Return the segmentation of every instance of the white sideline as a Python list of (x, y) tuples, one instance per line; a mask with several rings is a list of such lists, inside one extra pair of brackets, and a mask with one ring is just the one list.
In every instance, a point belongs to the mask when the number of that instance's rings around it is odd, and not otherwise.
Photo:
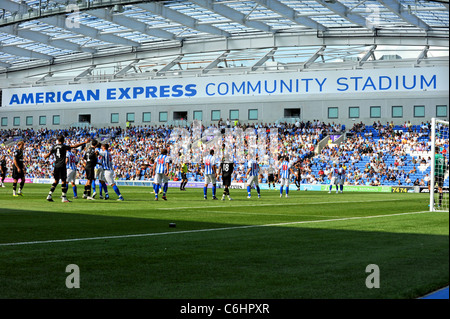
[(353, 220), (378, 218), (426, 213), (431, 213), (428, 211), (422, 211), (418, 212), (412, 212), (382, 215), (367, 216), (361, 217), (352, 217), (322, 220), (303, 221), (278, 223), (273, 224), (255, 225), (238, 226), (218, 228), (179, 231), (155, 233), (109, 236), (97, 237), (80, 238), (66, 239), (53, 240), (39, 241), (21, 242), (9, 243), (1, 243), (0, 246), (8, 246), (27, 245), (56, 243), (71, 242), (95, 240), (114, 239), (129, 238), (144, 237), (168, 235), (185, 234), (193, 233), (208, 232), (230, 230), (243, 229), (268, 227), (303, 224), (314, 223), (318, 223)]

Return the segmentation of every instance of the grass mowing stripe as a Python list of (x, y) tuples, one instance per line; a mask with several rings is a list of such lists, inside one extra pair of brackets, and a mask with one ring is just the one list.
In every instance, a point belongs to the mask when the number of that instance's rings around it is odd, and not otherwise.
[(243, 205), (223, 206), (224, 205), (218, 206), (200, 206), (178, 207), (160, 208), (156, 207), (153, 209), (158, 210), (177, 210), (200, 209), (218, 208), (229, 207), (252, 207), (275, 206), (288, 206), (309, 205), (313, 205), (334, 204), (338, 204), (361, 203), (381, 202), (392, 201), (409, 201), (412, 199), (385, 199), (381, 200), (377, 200), (357, 201), (337, 201), (333, 202), (329, 201), (323, 202), (299, 203), (284, 203), (262, 204)]
[(6, 243), (0, 244), (0, 246), (13, 246), (24, 245), (45, 244), (69, 242), (86, 241), (94, 240), (117, 239), (143, 237), (158, 236), (180, 234), (207, 232), (242, 229), (279, 226), (294, 225), (312, 223), (317, 223), (341, 221), (367, 219), (407, 215), (429, 213), (429, 211), (421, 211), (419, 212), (411, 212), (392, 214), (357, 217), (351, 217), (321, 220), (287, 222), (271, 224), (259, 225), (248, 225), (229, 227), (216, 228), (179, 231), (155, 233), (139, 234), (123, 235), (111, 236), (93, 237), (85, 238), (63, 239), (56, 240), (36, 241), (26, 242)]

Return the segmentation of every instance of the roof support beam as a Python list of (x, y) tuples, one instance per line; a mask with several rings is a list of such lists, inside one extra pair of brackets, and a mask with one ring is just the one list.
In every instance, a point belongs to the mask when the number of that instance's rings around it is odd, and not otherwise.
[(303, 68), (305, 69), (307, 68), (313, 63), (320, 57), (324, 58), (323, 57), (323, 51), (325, 50), (326, 46), (322, 46), (319, 50), (317, 50), (315, 54), (303, 64)]
[(370, 30), (373, 30), (374, 28), (373, 24), (368, 20), (362, 16), (358, 14), (351, 12), (350, 8), (342, 4), (341, 2), (337, 1), (332, 2), (324, 0), (315, 0), (319, 3), (333, 12), (354, 24), (361, 26)]
[(209, 25), (199, 24), (197, 20), (193, 18), (175, 10), (169, 8), (158, 2), (152, 2), (148, 3), (144, 3), (136, 4), (134, 5), (142, 9), (147, 10), (166, 19), (170, 20), (198, 31), (221, 36), (225, 37), (229, 37), (232, 35), (227, 32), (213, 26)]
[(371, 57), (375, 60), (374, 52), (377, 47), (377, 45), (372, 45), (369, 49), (360, 60), (358, 63), (358, 66), (361, 66)]
[(116, 78), (121, 76), (125, 74), (126, 74), (126, 72), (132, 68), (134, 68), (136, 63), (137, 63), (141, 60), (137, 59), (135, 60), (123, 68), (119, 71), (115, 73), (113, 77)]
[[(50, 25), (56, 26), (69, 31), (73, 33), (80, 34), (102, 41), (115, 44), (129, 46), (139, 47), (141, 45), (139, 43), (111, 34), (101, 34), (100, 31), (92, 27), (89, 27), (81, 24), (77, 24), (72, 27), (67, 23), (68, 21), (66, 16), (59, 16), (53, 16), (37, 19), (40, 21)], [(29, 6), (24, 3), (17, 3), (10, 0), (2, 0), (2, 7), (7, 9), (9, 11), (28, 12), (28, 10), (37, 13), (38, 11)]]
[(3, 62), (0, 62), (0, 68), (6, 68), (6, 69), (12, 66), (11, 65), (11, 64)]
[(69, 41), (63, 40), (52, 40), (51, 37), (44, 34), (40, 32), (28, 30), (19, 30), (17, 25), (10, 25), (5, 27), (0, 27), (0, 32), (2, 32), (19, 37), (25, 39), (30, 40), (41, 43), (46, 45), (65, 50), (68, 50), (76, 52), (82, 52), (95, 53), (98, 51), (94, 49), (81, 47), (78, 45)]
[(195, 3), (202, 7), (218, 14), (242, 25), (251, 28), (259, 30), (266, 32), (274, 33), (274, 30), (268, 25), (260, 21), (255, 21), (247, 20), (244, 14), (229, 7), (225, 5), (206, 0), (191, 0)]
[(297, 16), (297, 12), (293, 9), (277, 0), (253, 0), (253, 1), (282, 16), (298, 24), (318, 30), (323, 31), (328, 30), (325, 26), (319, 23), (308, 17), (303, 17)]
[(79, 81), (82, 78), (88, 75), (91, 75), (92, 71), (97, 67), (94, 65), (92, 66), (91, 66), (82, 72), (77, 76), (74, 79), (75, 82)]
[(421, 52), (417, 58), (416, 63), (417, 65), (421, 63), (423, 60), (423, 59), (427, 58), (427, 54), (429, 50), (429, 46), (427, 46), (429, 45), (425, 46), (423, 50)]
[(19, 47), (15, 46), (8, 46), (4, 47), (0, 46), (0, 51), (2, 51), (9, 54), (17, 56), (25, 57), (31, 59), (36, 59), (52, 61), (54, 57), (45, 54), (39, 53), (34, 51)]
[(261, 66), (268, 60), (273, 57), (277, 49), (278, 48), (273, 48), (267, 53), (251, 67), (251, 70), (254, 71), (258, 69)]
[(206, 73), (210, 70), (214, 68), (220, 63), (224, 60), (229, 53), (231, 51), (227, 51), (223, 53), (213, 61), (205, 67), (202, 71), (202, 73)]
[(95, 9), (97, 10), (87, 11), (88, 14), (99, 18), (105, 20), (107, 20), (115, 24), (126, 27), (130, 29), (135, 30), (148, 35), (164, 39), (175, 40), (179, 40), (173, 33), (166, 31), (162, 29), (155, 29), (149, 28), (147, 24), (126, 16), (122, 15), (114, 15), (110, 10), (106, 9)]
[(165, 73), (165, 72), (170, 70), (173, 66), (179, 63), (182, 59), (184, 55), (179, 55), (173, 60), (162, 68), (155, 74), (160, 75)]
[(409, 10), (404, 8), (401, 4), (401, 3), (396, 0), (379, 0), (377, 1), (386, 7), (401, 18), (403, 20), (419, 28), (427, 31), (431, 29), (431, 27), (418, 17), (410, 12)]

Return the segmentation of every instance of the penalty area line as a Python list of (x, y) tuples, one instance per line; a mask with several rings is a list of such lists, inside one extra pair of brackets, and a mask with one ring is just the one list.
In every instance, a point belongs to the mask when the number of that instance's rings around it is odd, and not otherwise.
[(159, 236), (170, 235), (185, 234), (207, 232), (221, 231), (243, 229), (270, 227), (305, 224), (320, 223), (342, 221), (355, 220), (379, 218), (399, 216), (418, 214), (429, 213), (429, 211), (422, 211), (418, 212), (411, 212), (381, 215), (339, 218), (333, 219), (290, 222), (277, 223), (258, 225), (246, 225), (229, 227), (215, 228), (180, 231), (164, 232), (156, 233), (136, 234), (94, 237), (66, 239), (48, 240), (23, 242), (7, 243), (1, 243), (0, 246), (14, 246), (25, 245), (46, 244), (59, 243), (76, 242), (97, 240), (116, 239), (123, 239), (144, 237)]

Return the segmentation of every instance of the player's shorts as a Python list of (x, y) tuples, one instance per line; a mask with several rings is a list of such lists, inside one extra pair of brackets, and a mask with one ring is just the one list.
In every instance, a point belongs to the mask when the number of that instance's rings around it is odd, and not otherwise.
[(214, 174), (209, 174), (205, 175), (205, 184), (214, 184), (212, 185), (216, 184), (216, 178)]
[(95, 169), (95, 178), (101, 181), (105, 181), (104, 169), (101, 167), (97, 169)]
[(112, 170), (104, 170), (104, 180), (108, 185), (112, 185), (115, 184), (114, 177), (114, 171)]
[(23, 179), (25, 178), (24, 168), (22, 168), (20, 173), (18, 172), (16, 167), (14, 166), (12, 173), (12, 177), (14, 180)]
[(339, 178), (338, 177), (337, 182), (339, 185), (344, 185), (345, 179), (346, 178)]
[(435, 178), (435, 184), (438, 186), (436, 187), (442, 188), (444, 184), (444, 176), (436, 175)]
[(67, 171), (66, 167), (55, 167), (54, 170), (53, 175), (55, 180), (57, 181), (62, 180), (60, 181), (66, 182), (67, 180)]
[(224, 176), (223, 179), (223, 186), (229, 186), (227, 187), (231, 186), (231, 182), (232, 180), (231, 176)]
[(181, 173), (181, 179), (183, 180), (187, 180), (187, 174), (185, 173)]
[(168, 176), (164, 175), (166, 174), (160, 173), (156, 173), (158, 174), (155, 174), (154, 180), (154, 184), (158, 184), (159, 185), (164, 184), (168, 182)]
[(260, 185), (259, 184), (258, 176), (249, 176), (247, 180), (247, 186), (252, 186), (254, 184), (256, 186)]
[(281, 178), (280, 181), (280, 186), (284, 186), (288, 187), (290, 184), (290, 178)]
[(67, 169), (67, 182), (70, 183), (75, 183), (76, 181), (76, 176), (77, 170), (69, 169)]
[(338, 180), (337, 177), (333, 176), (331, 179), (330, 184), (333, 185), (339, 185), (337, 184)]
[(85, 169), (86, 179), (89, 180), (94, 180), (95, 178), (95, 168), (86, 167)]
[(275, 180), (274, 174), (269, 174), (268, 177), (268, 181), (269, 183), (273, 183)]

